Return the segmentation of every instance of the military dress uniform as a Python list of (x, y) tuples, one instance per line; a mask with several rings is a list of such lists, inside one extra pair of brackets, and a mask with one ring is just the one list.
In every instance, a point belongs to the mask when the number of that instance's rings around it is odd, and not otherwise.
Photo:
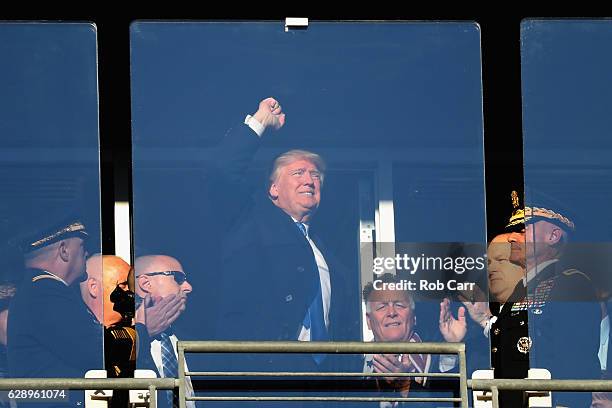
[[(510, 299), (522, 299), (515, 302), (508, 302), (502, 305), (494, 303), (492, 308), (496, 313), (497, 318), (491, 325), (490, 331), (491, 351), (491, 364), (494, 369), (494, 378), (523, 379), (527, 377), (529, 366), (529, 351), (532, 343), (528, 333), (527, 314), (527, 308), (524, 301), (526, 292), (523, 282), (519, 281)], [(500, 396), (500, 407), (518, 407), (525, 406), (524, 392), (508, 391), (501, 391)]]
[[(490, 330), (492, 363), (496, 378), (527, 378), (528, 368), (543, 368), (549, 370), (553, 379), (599, 379), (600, 369), (597, 354), (599, 347), (599, 335), (601, 312), (589, 276), (559, 259), (540, 260), (517, 286), (508, 303), (504, 305)], [(558, 226), (567, 233), (574, 231), (574, 223), (566, 216), (567, 212), (559, 203), (541, 193), (532, 193), (535, 205), (519, 208), (517, 195), (514, 191), (512, 197), (515, 210), (506, 227), (506, 231), (525, 231), (525, 223), (533, 223), (542, 220)], [(591, 393), (554, 393), (555, 404), (574, 407), (588, 407), (591, 402)], [(503, 401), (500, 393), (500, 406), (505, 407), (514, 407), (524, 403), (522, 392), (517, 393), (511, 392), (503, 396), (512, 399)]]
[[(129, 378), (134, 376), (136, 361), (136, 331), (133, 327), (112, 326), (104, 329), (105, 361), (105, 366), (108, 378)], [(110, 408), (121, 407), (127, 406), (129, 399), (129, 395), (127, 390), (114, 390), (110, 404)]]
[(136, 330), (131, 327), (112, 326), (104, 329), (104, 335), (106, 348), (105, 357), (105, 366), (109, 373), (109, 377), (120, 378), (127, 378), (133, 376), (135, 367), (136, 353)]
[[(102, 327), (83, 303), (77, 286), (67, 286), (47, 271), (29, 268), (26, 272), (27, 279), (19, 288), (12, 303), (8, 319), (8, 353), (9, 375), (13, 377), (53, 378), (58, 377), (71, 377), (82, 378), (88, 370), (101, 368), (103, 364)], [(70, 405), (79, 403), (83, 397), (83, 391), (70, 391)], [(57, 406), (65, 406), (64, 403), (58, 402)], [(33, 403), (35, 407), (41, 404)]]
[[(558, 261), (545, 267), (528, 285), (530, 294), (529, 315), (530, 334), (533, 341), (530, 359), (532, 368), (547, 368), (551, 373), (553, 379), (600, 379), (600, 364), (598, 360), (599, 338), (601, 311), (589, 278), (582, 271), (564, 266), (562, 262)], [(555, 402), (569, 406), (589, 406), (591, 399), (590, 393), (555, 393)]]
[[(102, 326), (83, 302), (78, 282), (68, 283), (50, 271), (42, 269), (30, 268), (25, 270), (22, 281), (11, 303), (8, 318), (8, 367), (10, 377), (41, 378), (70, 377), (82, 378), (88, 370), (101, 368), (103, 364)], [(31, 222), (40, 222), (46, 228), (40, 228), (35, 225), (25, 226), (13, 239), (24, 255), (52, 244), (60, 240), (77, 237), (85, 241), (88, 235), (84, 224), (72, 216), (56, 222), (55, 217), (40, 213), (38, 218), (34, 217)], [(69, 401), (46, 402), (45, 406), (83, 406), (84, 391), (68, 391)], [(31, 406), (41, 406), (39, 402), (33, 402)], [(45, 223), (44, 216), (53, 220)], [(20, 402), (18, 406), (29, 406)]]

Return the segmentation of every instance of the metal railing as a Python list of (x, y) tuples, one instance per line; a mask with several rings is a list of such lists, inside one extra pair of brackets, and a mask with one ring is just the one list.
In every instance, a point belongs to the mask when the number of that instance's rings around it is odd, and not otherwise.
[(93, 390), (106, 389), (121, 390), (148, 389), (150, 394), (149, 402), (151, 407), (156, 407), (156, 393), (157, 389), (164, 389), (173, 390), (179, 388), (179, 379), (171, 378), (108, 378), (104, 379), (82, 378), (4, 378), (0, 380), (0, 390)]
[[(417, 343), (395, 342), (275, 342), (271, 341), (255, 342), (215, 341), (178, 341), (179, 381), (179, 408), (185, 408), (187, 401), (341, 401), (345, 402), (352, 401), (366, 402), (370, 401), (409, 402), (460, 402), (463, 408), (468, 408), (467, 381), (467, 371), (464, 343)], [(391, 398), (371, 397), (314, 397), (300, 396), (296, 397), (278, 396), (269, 397), (259, 396), (213, 396), (199, 397), (186, 395), (185, 376), (221, 377), (353, 377), (357, 378), (381, 376), (390, 377), (388, 373), (310, 372), (258, 372), (248, 371), (236, 372), (184, 371), (185, 353), (273, 353), (296, 354), (367, 354), (380, 353), (409, 354), (454, 354), (458, 356), (459, 366), (459, 373), (392, 373), (392, 377), (436, 377), (457, 378), (459, 383), (460, 398), (426, 398), (404, 397)]]
[(543, 379), (473, 379), (468, 381), (468, 387), (475, 391), (490, 391), (491, 393), (493, 408), (499, 408), (499, 391), (524, 391), (530, 394), (537, 394), (542, 395), (542, 392), (562, 391), (566, 392), (571, 391), (583, 392), (612, 391), (612, 380), (565, 380)]
[[(185, 408), (187, 401), (353, 401), (444, 402), (460, 403), (463, 408), (468, 408), (468, 389), (491, 392), (491, 399), (494, 408), (499, 408), (499, 391), (506, 390), (524, 391), (533, 394), (545, 391), (575, 391), (580, 392), (603, 391), (612, 391), (612, 380), (487, 379), (468, 379), (464, 343), (403, 343), (391, 342), (387, 343), (337, 342), (246, 342), (224, 341), (178, 341), (179, 378), (117, 378), (109, 379), (75, 378), (10, 378), (0, 379), (0, 390), (57, 390), (95, 390), (106, 389), (123, 390), (146, 389), (150, 392), (150, 407), (156, 407), (156, 390), (161, 389), (178, 391), (180, 408)], [(460, 398), (429, 398), (399, 397), (395, 398), (367, 397), (296, 397), (277, 396), (271, 397), (235, 396), (213, 396), (199, 397), (186, 395), (186, 376), (221, 377), (329, 377), (353, 377), (357, 378), (370, 377), (442, 377), (458, 379)], [(366, 354), (383, 353), (406, 354), (454, 354), (458, 356), (459, 373), (382, 373), (320, 372), (277, 372), (185, 371), (185, 353), (270, 353), (313, 354), (327, 353), (336, 354)]]

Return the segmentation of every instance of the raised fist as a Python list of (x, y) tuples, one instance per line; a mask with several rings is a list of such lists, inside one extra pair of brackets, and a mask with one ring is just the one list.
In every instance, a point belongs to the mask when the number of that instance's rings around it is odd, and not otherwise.
[(261, 101), (259, 105), (259, 109), (252, 116), (265, 128), (271, 127), (277, 130), (283, 126), (285, 122), (285, 115), (282, 111), (280, 104), (276, 99), (270, 97)]

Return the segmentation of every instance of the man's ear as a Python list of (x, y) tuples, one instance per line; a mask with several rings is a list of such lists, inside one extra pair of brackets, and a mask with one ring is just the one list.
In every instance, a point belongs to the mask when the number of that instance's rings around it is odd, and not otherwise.
[(68, 248), (67, 241), (63, 240), (59, 243), (58, 249), (58, 253), (61, 260), (65, 262), (68, 262), (70, 258), (70, 252)]
[(152, 283), (149, 276), (145, 275), (142, 275), (136, 278), (136, 286), (141, 289), (144, 293), (150, 294), (151, 292)]
[(89, 294), (92, 298), (98, 298), (100, 295), (100, 287), (99, 282), (95, 279), (91, 277), (87, 279), (86, 283)]
[(275, 182), (270, 185), (269, 191), (269, 195), (272, 200), (276, 200), (278, 197), (278, 188)]
[(555, 245), (561, 241), (563, 234), (563, 232), (561, 228), (554, 226), (551, 230), (549, 236), (549, 241), (550, 245)]

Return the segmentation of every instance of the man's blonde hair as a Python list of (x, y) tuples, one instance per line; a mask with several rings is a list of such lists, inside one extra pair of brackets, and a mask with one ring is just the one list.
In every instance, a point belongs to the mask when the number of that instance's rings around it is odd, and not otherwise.
[(269, 187), (278, 180), (280, 170), (284, 167), (298, 160), (305, 160), (310, 162), (315, 165), (320, 173), (321, 186), (323, 184), (326, 167), (325, 163), (321, 156), (312, 152), (304, 150), (295, 149), (286, 152), (277, 157), (274, 161), (269, 178)]

